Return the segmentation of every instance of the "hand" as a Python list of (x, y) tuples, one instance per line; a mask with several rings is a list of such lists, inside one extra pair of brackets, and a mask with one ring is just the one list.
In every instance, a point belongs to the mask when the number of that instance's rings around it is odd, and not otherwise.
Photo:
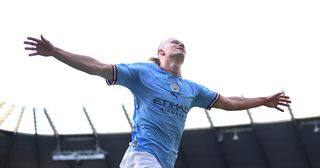
[(31, 37), (26, 38), (30, 41), (24, 41), (24, 44), (30, 45), (32, 47), (25, 47), (25, 50), (35, 51), (32, 53), (28, 55), (31, 56), (39, 55), (46, 56), (50, 56), (54, 55), (55, 47), (46, 39), (41, 34), (41, 39), (42, 40)]
[(290, 99), (291, 98), (287, 96), (282, 92), (278, 93), (277, 93), (268, 97), (267, 98), (267, 102), (266, 100), (265, 106), (273, 108), (275, 108), (280, 111), (282, 112), (285, 111), (281, 108), (278, 107), (280, 106), (284, 106), (289, 107), (289, 103), (291, 103)]

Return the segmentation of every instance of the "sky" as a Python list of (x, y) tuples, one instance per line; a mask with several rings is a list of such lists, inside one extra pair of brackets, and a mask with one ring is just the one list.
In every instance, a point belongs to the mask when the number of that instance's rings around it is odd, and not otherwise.
[[(41, 34), (57, 47), (75, 53), (90, 56), (102, 62), (115, 64), (120, 63), (145, 62), (149, 57), (156, 57), (157, 48), (161, 41), (174, 36), (185, 44), (187, 52), (185, 62), (182, 68), (182, 77), (199, 83), (225, 96), (261, 97), (284, 91), (292, 100), (291, 109), (296, 118), (316, 117), (320, 115), (317, 96), (320, 92), (319, 74), (320, 70), (318, 58), (320, 54), (320, 2), (315, 0), (271, 0), (267, 1), (247, 0), (240, 1), (232, 0), (223, 1), (209, 0), (190, 1), (186, 0), (139, 0), (135, 1), (125, 0), (112, 1), (104, 0), (54, 0), (31, 0), (25, 1), (12, 0), (0, 2), (0, 16), (1, 20), (0, 39), (1, 50), (0, 61), (0, 102), (6, 102), (0, 109), (0, 117), (4, 117), (9, 108), (14, 105), (12, 113), (0, 125), (0, 129), (15, 130), (21, 109), (25, 107), (18, 132), (34, 133), (33, 108), (36, 112), (38, 133), (52, 135), (52, 131), (42, 109), (46, 109), (58, 132), (62, 134), (92, 132), (83, 112), (82, 107), (86, 108), (98, 132), (105, 133), (130, 132), (130, 128), (121, 106), (123, 104), (132, 118), (133, 110), (133, 97), (127, 89), (119, 86), (107, 86), (104, 79), (75, 70), (52, 57), (28, 56), (29, 52), (25, 51), (23, 42), (29, 36), (39, 38)], [(213, 109), (208, 112), (215, 126), (246, 124), (251, 123), (246, 111), (227, 111)], [(287, 108), (283, 113), (266, 107), (250, 109), (254, 122), (259, 123), (285, 121), (291, 119)], [(208, 128), (209, 123), (203, 109), (195, 108), (189, 112), (185, 129)]]

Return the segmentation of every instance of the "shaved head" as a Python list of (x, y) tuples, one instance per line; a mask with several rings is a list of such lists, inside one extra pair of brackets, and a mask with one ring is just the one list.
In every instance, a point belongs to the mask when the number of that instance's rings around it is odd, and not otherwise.
[(174, 40), (178, 40), (175, 38), (169, 38), (161, 42), (158, 48), (159, 49), (163, 49), (163, 48), (165, 45), (167, 43)]

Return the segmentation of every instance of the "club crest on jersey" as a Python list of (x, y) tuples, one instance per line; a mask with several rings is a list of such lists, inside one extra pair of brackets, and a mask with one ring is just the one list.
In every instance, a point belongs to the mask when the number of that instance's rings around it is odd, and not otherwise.
[(180, 89), (178, 84), (174, 84), (176, 83), (170, 85), (171, 90), (175, 92), (179, 92), (179, 88)]

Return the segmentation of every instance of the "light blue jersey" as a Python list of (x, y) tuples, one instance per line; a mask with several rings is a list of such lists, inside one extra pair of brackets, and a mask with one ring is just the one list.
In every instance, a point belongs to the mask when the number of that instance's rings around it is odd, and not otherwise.
[(107, 80), (107, 82), (110, 86), (114, 84), (123, 86), (127, 88), (133, 93), (134, 99), (134, 113), (133, 118), (134, 122), (134, 126), (132, 134), (132, 140), (133, 144), (132, 151), (147, 152), (155, 156), (163, 168), (173, 168), (176, 160), (179, 146), (188, 112), (193, 107), (198, 107), (210, 109), (220, 95), (215, 92), (211, 91), (205, 87), (188, 80), (183, 79), (179, 76), (173, 74), (152, 63), (136, 63), (132, 64), (120, 64), (114, 65), (114, 76), (112, 80)]

